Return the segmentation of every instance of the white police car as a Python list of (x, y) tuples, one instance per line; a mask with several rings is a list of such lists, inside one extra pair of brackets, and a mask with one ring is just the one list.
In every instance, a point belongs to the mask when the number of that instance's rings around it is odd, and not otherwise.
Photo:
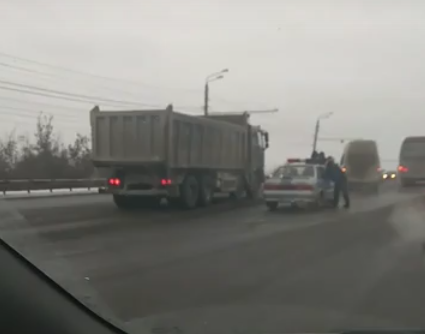
[(299, 206), (317, 208), (328, 206), (332, 204), (334, 187), (334, 183), (324, 180), (325, 166), (312, 159), (288, 159), (286, 163), (275, 170), (264, 183), (263, 188), (263, 198), (269, 210), (274, 210), (280, 205)]

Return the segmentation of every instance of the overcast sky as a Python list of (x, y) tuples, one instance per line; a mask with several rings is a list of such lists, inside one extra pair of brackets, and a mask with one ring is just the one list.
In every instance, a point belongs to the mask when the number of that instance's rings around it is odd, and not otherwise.
[[(331, 111), (335, 115), (322, 122), (321, 136), (331, 138), (370, 138), (378, 141), (382, 159), (396, 159), (402, 138), (409, 135), (425, 135), (425, 1), (391, 0), (334, 0), (244, 0), (188, 0), (172, 2), (168, 0), (111, 1), (15, 0), (2, 3), (0, 13), (0, 129), (4, 135), (14, 129), (21, 133), (31, 132), (39, 110), (54, 114), (56, 127), (65, 141), (70, 141), (77, 131), (86, 134), (90, 132), (88, 113), (94, 104), (93, 97), (120, 101), (126, 105), (133, 103), (161, 106), (171, 102), (180, 110), (194, 114), (202, 113), (203, 86), (206, 76), (223, 68), (230, 68), (224, 79), (211, 84), (211, 109), (218, 111), (231, 111), (279, 108), (279, 113), (258, 115), (252, 119), (270, 131), (271, 145), (268, 155), (268, 166), (274, 166), (287, 157), (308, 154), (311, 148), (314, 123), (319, 115)], [(89, 96), (84, 103), (52, 98), (52, 93), (31, 88), (36, 87)], [(341, 155), (341, 143), (321, 141), (318, 147), (336, 156)], [(50, 67), (26, 61), (21, 58), (56, 66)], [(9, 88), (30, 91), (36, 94), (13, 91)], [(98, 103), (111, 110), (110, 103)], [(384, 167), (393, 167), (396, 163), (384, 163)], [(59, 68), (71, 69), (82, 73), (69, 72)]]

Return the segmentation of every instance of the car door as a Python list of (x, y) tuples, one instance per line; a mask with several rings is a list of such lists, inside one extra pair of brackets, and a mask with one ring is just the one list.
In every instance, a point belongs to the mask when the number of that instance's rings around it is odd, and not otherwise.
[(333, 182), (325, 179), (325, 168), (322, 166), (317, 166), (316, 168), (318, 179), (318, 183), (321, 189), (323, 190), (325, 199), (327, 200), (333, 198), (334, 186)]

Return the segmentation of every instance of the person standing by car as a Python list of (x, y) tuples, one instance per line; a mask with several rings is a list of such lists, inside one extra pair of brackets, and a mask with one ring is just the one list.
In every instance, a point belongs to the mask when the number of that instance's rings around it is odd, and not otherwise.
[(318, 152), (317, 160), (318, 158), (319, 163), (324, 164), (326, 164), (326, 156), (324, 152), (322, 150), (319, 154)]
[(348, 192), (348, 186), (347, 179), (345, 175), (342, 171), (340, 167), (335, 163), (333, 158), (329, 157), (326, 165), (325, 174), (325, 178), (333, 182), (334, 184), (334, 195), (333, 204), (334, 208), (338, 208), (340, 193), (342, 192), (344, 200), (344, 207), (349, 209), (350, 204), (350, 200)]

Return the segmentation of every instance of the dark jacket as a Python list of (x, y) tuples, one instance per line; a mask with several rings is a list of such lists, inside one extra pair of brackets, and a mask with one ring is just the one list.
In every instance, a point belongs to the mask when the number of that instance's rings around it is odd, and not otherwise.
[(320, 152), (317, 156), (317, 161), (318, 159), (319, 163), (324, 164), (326, 163), (326, 157), (324, 153), (325, 152)]
[(343, 181), (345, 179), (345, 175), (342, 174), (344, 174), (338, 165), (333, 162), (329, 162), (326, 164), (325, 173), (325, 179), (326, 179), (335, 183), (339, 183)]

